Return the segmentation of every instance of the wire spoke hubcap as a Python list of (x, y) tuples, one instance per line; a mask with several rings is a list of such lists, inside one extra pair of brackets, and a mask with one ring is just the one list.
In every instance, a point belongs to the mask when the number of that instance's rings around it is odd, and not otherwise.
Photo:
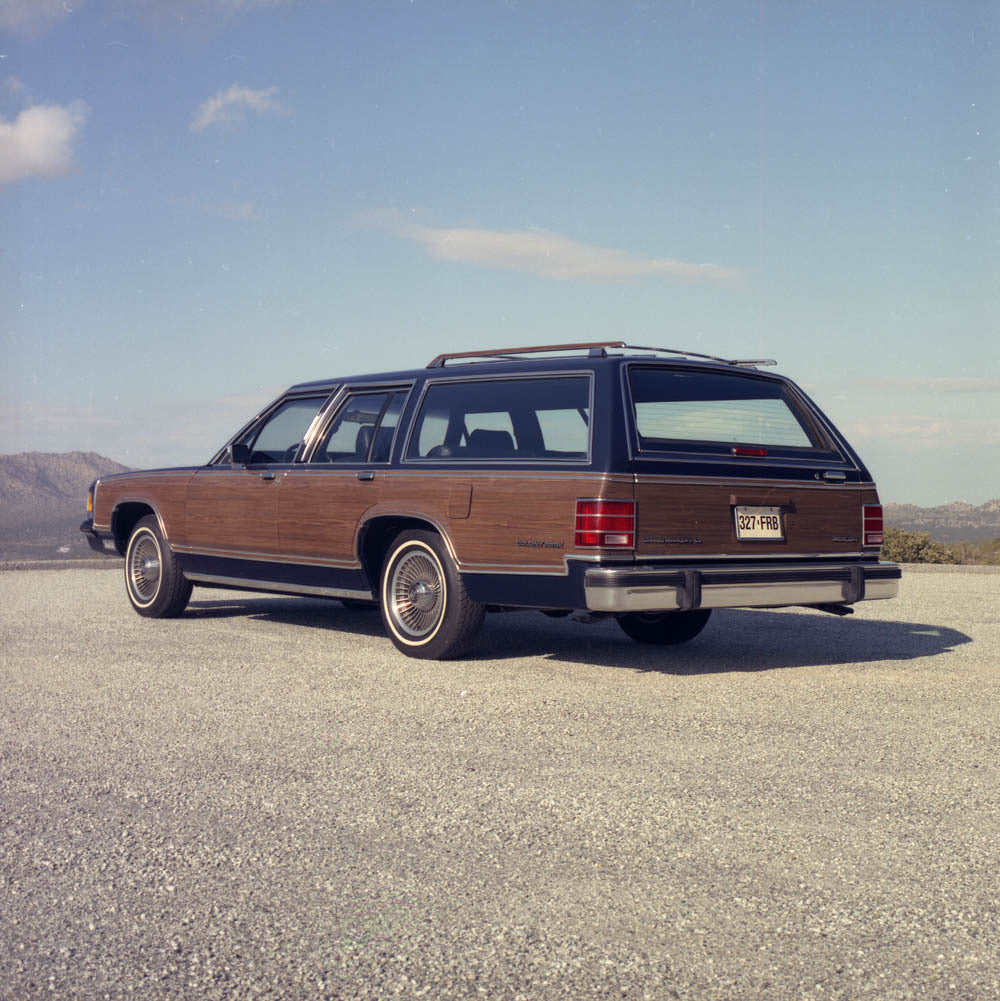
[(443, 609), (443, 582), (440, 568), (436, 561), (423, 551), (414, 551), (403, 555), (393, 570), (390, 589), (394, 617), (399, 626), (411, 636), (420, 637), (432, 632), (439, 622)]
[(129, 564), (130, 581), (134, 592), (141, 601), (149, 601), (156, 595), (161, 575), (160, 553), (155, 541), (149, 536), (143, 536), (132, 549)]

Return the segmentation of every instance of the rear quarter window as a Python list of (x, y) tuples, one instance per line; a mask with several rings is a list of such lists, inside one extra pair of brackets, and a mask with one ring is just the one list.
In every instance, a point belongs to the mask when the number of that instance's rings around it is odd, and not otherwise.
[(427, 388), (407, 446), (406, 460), (490, 461), (587, 460), (590, 449), (591, 381), (589, 375), (510, 379), (493, 379), (432, 383)]

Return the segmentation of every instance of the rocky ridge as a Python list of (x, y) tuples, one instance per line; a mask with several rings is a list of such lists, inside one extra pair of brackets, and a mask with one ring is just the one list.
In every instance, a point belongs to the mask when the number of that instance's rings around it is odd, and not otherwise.
[(85, 516), (86, 492), (91, 482), (100, 475), (128, 471), (128, 467), (95, 452), (41, 453), (40, 451), (0, 456), (0, 560), (90, 557), (94, 555), (78, 529)]
[(884, 515), (886, 525), (911, 531), (928, 532), (933, 538), (942, 542), (952, 542), (1000, 537), (1000, 498), (995, 498), (977, 506), (962, 501), (929, 508), (908, 504), (885, 504)]

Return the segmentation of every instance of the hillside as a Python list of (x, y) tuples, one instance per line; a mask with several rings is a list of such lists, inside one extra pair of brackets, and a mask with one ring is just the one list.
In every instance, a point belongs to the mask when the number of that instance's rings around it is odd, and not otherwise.
[(32, 452), (0, 456), (0, 559), (32, 559), (90, 557), (94, 555), (79, 530), (79, 524), (86, 516), (86, 492), (91, 482), (99, 475), (125, 471), (130, 468), (93, 452), (45, 453)]
[(936, 540), (948, 543), (966, 540), (990, 539), (1000, 537), (1000, 497), (979, 506), (958, 502), (931, 508), (925, 508), (907, 504), (885, 504), (884, 509), (885, 522), (887, 526), (918, 532), (927, 532)]

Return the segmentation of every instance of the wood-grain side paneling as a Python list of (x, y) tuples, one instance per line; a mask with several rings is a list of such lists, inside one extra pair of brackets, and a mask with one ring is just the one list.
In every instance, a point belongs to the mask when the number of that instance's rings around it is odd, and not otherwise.
[[(143, 502), (157, 511), (171, 544), (185, 551), (254, 555), (277, 560), (323, 563), (346, 568), (359, 567), (357, 540), (362, 526), (373, 518), (402, 516), (426, 519), (445, 533), (463, 570), (563, 573), (567, 556), (596, 554), (594, 549), (579, 550), (574, 546), (575, 506), (578, 498), (632, 498), (632, 478), (583, 473), (539, 474), (462, 471), (462, 475), (375, 469), (371, 479), (358, 479), (357, 470), (297, 469), (277, 472), (273, 480), (262, 478), (260, 471), (219, 467), (120, 474), (100, 480), (95, 501), (94, 527), (107, 531), (117, 504)], [(638, 516), (636, 558), (847, 554), (861, 551), (861, 505), (879, 502), (873, 486), (806, 485), (784, 481), (690, 481), (682, 477), (644, 476), (634, 487)], [(785, 531), (784, 542), (741, 542), (736, 539), (732, 507), (737, 504), (781, 507)]]
[(261, 471), (236, 467), (213, 467), (199, 471), (187, 486), (185, 532), (175, 541), (181, 546), (199, 551), (217, 551), (280, 557), (277, 527), (278, 498), (281, 488), (282, 472), (275, 473), (273, 479), (262, 478)]
[(172, 542), (183, 535), (184, 529), (186, 488), (195, 471), (190, 469), (125, 473), (99, 479), (95, 498), (94, 527), (99, 530), (110, 530), (112, 517), (116, 508), (122, 504), (135, 502), (147, 504), (158, 514), (168, 539)]
[[(878, 502), (874, 488), (863, 486), (804, 485), (787, 482), (722, 481), (715, 483), (686, 483), (682, 479), (641, 477), (636, 487), (638, 519), (637, 558), (656, 556), (679, 556), (704, 557), (858, 553), (861, 549), (862, 505)], [(735, 505), (780, 506), (786, 535), (784, 541), (739, 541), (736, 536), (734, 509)]]
[(562, 570), (566, 556), (576, 551), (574, 540), (577, 498), (612, 497), (632, 498), (632, 484), (612, 482), (596, 478), (589, 480), (531, 480), (487, 479), (474, 482), (469, 519), (451, 522), (455, 548), (462, 564), (511, 564)]
[(437, 526), (450, 542), (462, 569), (524, 570), (560, 573), (564, 571), (564, 557), (574, 551), (575, 509), (577, 497), (632, 497), (632, 479), (623, 476), (614, 481), (600, 475), (544, 476), (484, 473), (460, 476), (376, 470), (371, 480), (359, 480), (355, 471), (314, 470), (290, 471), (281, 484), (279, 506), (279, 535), (285, 559), (314, 560), (347, 566), (358, 566), (357, 539), (363, 525), (379, 517), (407, 517), (424, 519)]
[(380, 500), (387, 488), (386, 473), (382, 470), (375, 472), (372, 479), (358, 480), (357, 470), (338, 470), (327, 467), (290, 471), (281, 484), (278, 518), (278, 534), (283, 554), (289, 559), (326, 561), (338, 566), (355, 567), (360, 565), (356, 555), (356, 536), (363, 514)]
[(510, 474), (461, 476), (461, 483), (472, 488), (468, 493), (463, 489), (460, 503), (456, 503), (453, 478), (413, 473), (389, 473), (379, 493), (379, 503), (365, 514), (365, 519), (395, 513), (427, 514), (439, 523), (450, 540), (461, 569), (563, 573), (567, 556), (577, 552), (574, 542), (576, 502), (578, 498), (610, 497), (632, 499), (631, 477), (611, 478), (599, 475), (537, 476)]

